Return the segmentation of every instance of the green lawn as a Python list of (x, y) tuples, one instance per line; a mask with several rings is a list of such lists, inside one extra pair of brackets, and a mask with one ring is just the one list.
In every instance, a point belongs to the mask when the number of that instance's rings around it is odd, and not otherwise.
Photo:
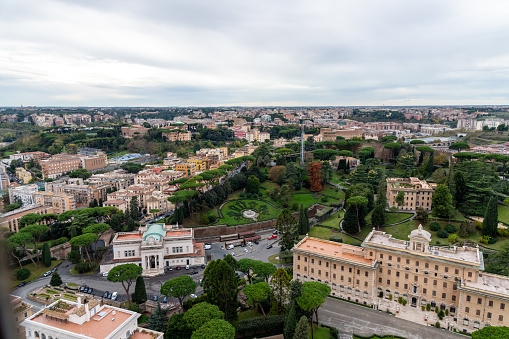
[(321, 222), (320, 224), (323, 225), (333, 227), (339, 229), (339, 224), (341, 220), (342, 220), (344, 216), (344, 212), (342, 210), (337, 213), (336, 213), (327, 219)]
[(308, 233), (310, 237), (321, 238), (319, 239), (329, 240), (330, 236), (333, 234), (332, 230), (323, 227), (315, 226)]
[(264, 316), (263, 315), (263, 314), (259, 312), (259, 307), (253, 309), (240, 312), (238, 315), (238, 320), (236, 321), (241, 321), (243, 320), (255, 318)]
[(301, 202), (304, 206), (305, 207), (309, 207), (315, 203), (320, 201), (319, 200), (319, 199), (314, 198), (312, 194), (308, 193), (309, 194), (294, 194), (292, 198), (289, 203), (289, 206), (292, 206), (294, 202), (297, 202), (300, 208)]
[(399, 222), (408, 218), (412, 216), (412, 214), (410, 213), (399, 213), (399, 216), (398, 213), (387, 213), (387, 218), (388, 216), (386, 223), (388, 225), (395, 224), (393, 223)]
[(345, 196), (345, 192), (335, 187), (330, 185), (326, 185), (324, 189), (321, 192), (322, 194), (326, 194), (328, 196), (335, 197), (333, 198), (339, 199), (343, 199), (344, 201)]
[(509, 206), (503, 205), (498, 205), (498, 220), (505, 223), (509, 224)]
[[(50, 270), (63, 261), (60, 260), (53, 260), (50, 267), (46, 267), (42, 262), (37, 263), (37, 267), (36, 269), (33, 263), (28, 264), (22, 267), (29, 269), (31, 273), (29, 277), (25, 281), (29, 282), (34, 280), (40, 277), (46, 272)], [(14, 280), (10, 285), (11, 288), (13, 288), (21, 283), (23, 281)], [(18, 267), (15, 269), (19, 269), (19, 265)]]
[[(328, 339), (331, 337), (329, 328), (325, 327), (316, 328), (316, 324), (314, 324), (314, 338), (317, 339)], [(311, 337), (311, 332), (309, 337), (310, 339)]]

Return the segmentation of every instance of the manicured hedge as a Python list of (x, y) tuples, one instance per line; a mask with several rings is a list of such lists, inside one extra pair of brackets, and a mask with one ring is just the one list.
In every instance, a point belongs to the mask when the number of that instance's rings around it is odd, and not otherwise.
[(285, 316), (281, 315), (275, 315), (269, 316), (266, 319), (262, 317), (250, 319), (243, 320), (238, 322), (237, 327), (236, 334), (245, 337), (257, 336), (259, 335), (273, 333), (283, 333)]

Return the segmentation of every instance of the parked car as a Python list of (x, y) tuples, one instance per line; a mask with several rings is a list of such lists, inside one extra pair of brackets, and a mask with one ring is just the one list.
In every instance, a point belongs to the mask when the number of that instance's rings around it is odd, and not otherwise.
[(113, 292), (111, 298), (111, 300), (116, 300), (118, 296), (118, 293), (117, 292)]
[(168, 268), (169, 271), (173, 271), (173, 269), (171, 266), (169, 267)]
[(21, 282), (18, 286), (18, 287), (22, 287), (26, 285), (28, 283), (25, 281), (23, 282)]
[(82, 285), (80, 288), (80, 292), (84, 292), (84, 290), (88, 287), (86, 285)]
[(211, 245), (211, 243), (210, 242), (206, 242), (203, 244), (207, 245)]
[(278, 234), (278, 231), (276, 230), (272, 233), (276, 235)]
[(197, 295), (195, 294), (191, 294), (190, 297), (193, 298), (197, 298)]
[(241, 244), (241, 247), (246, 247), (248, 245), (244, 244)]
[(206, 250), (210, 250), (211, 249), (211, 245), (204, 245), (204, 249)]
[(259, 244), (258, 240), (255, 240), (254, 242), (257, 246)]
[(270, 249), (274, 246), (270, 245), (269, 245), (265, 248), (268, 249)]
[(229, 245), (227, 248), (227, 250), (232, 250), (234, 247), (234, 245)]
[(186, 265), (186, 270), (189, 270), (190, 269), (190, 265)]
[(194, 274), (198, 274), (200, 272), (196, 271), (191, 272)]
[(109, 292), (107, 291), (105, 291), (103, 297), (104, 298), (108, 298)]
[(103, 272), (102, 276), (105, 277), (107, 277), (109, 272)]
[(277, 235), (273, 234), (272, 237), (272, 239), (277, 239)]
[(205, 263), (204, 265), (203, 263), (201, 266), (202, 269), (205, 269), (206, 267)]
[(162, 303), (168, 303), (168, 299), (165, 295), (162, 299)]
[(244, 249), (244, 252), (248, 253), (250, 251), (247, 249), (248, 248)]
[(181, 270), (181, 266), (177, 266), (176, 268), (177, 270)]
[(155, 294), (152, 298), (152, 300), (157, 302), (158, 300), (158, 296), (156, 295)]
[(91, 294), (93, 294), (95, 290), (92, 288), (91, 288), (88, 293)]

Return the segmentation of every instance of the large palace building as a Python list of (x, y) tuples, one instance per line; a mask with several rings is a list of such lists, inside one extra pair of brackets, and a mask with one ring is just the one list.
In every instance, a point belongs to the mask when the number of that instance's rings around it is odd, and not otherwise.
[(163, 224), (152, 224), (145, 227), (140, 227), (139, 231), (131, 232), (121, 232), (116, 234), (112, 242), (113, 248), (107, 252), (103, 257), (100, 267), (100, 272), (107, 272), (115, 266), (120, 264), (133, 263), (142, 267), (144, 276), (152, 276), (164, 274), (165, 267), (185, 265), (200, 265), (205, 264), (205, 255), (202, 243), (196, 243), (193, 238), (193, 229), (184, 229), (177, 226), (166, 226)]
[[(509, 314), (505, 312), (509, 304), (509, 277), (485, 273), (482, 253), (478, 247), (444, 247), (430, 246), (431, 235), (420, 226), (409, 235), (409, 241), (396, 239), (384, 232), (373, 230), (366, 238), (360, 247), (307, 237), (300, 241), (294, 248), (294, 278), (303, 281), (320, 281), (329, 285), (332, 290), (331, 295), (397, 314), (415, 322), (435, 324), (439, 320), (433, 310), (437, 307), (446, 314), (440, 322), (442, 327), (463, 332), (472, 332), (485, 326), (509, 326)], [(431, 307), (431, 312), (427, 311), (426, 306)]]

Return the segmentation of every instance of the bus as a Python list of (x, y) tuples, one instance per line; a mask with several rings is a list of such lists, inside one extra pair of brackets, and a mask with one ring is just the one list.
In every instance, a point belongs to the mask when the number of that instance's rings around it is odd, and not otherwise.
[(239, 239), (238, 234), (232, 234), (228, 235), (221, 235), (220, 237), (220, 241), (223, 242), (235, 240)]

